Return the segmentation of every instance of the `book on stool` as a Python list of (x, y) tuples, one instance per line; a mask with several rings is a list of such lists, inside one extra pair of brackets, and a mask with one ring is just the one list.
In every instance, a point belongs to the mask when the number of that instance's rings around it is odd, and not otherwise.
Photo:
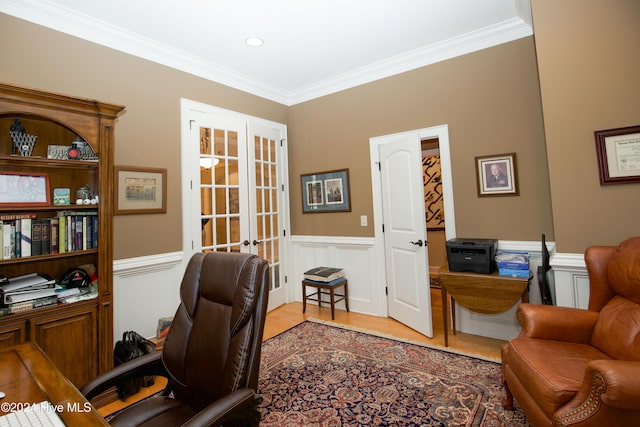
[(344, 277), (345, 275), (344, 270), (340, 268), (329, 267), (325, 267), (316, 267), (309, 270), (304, 273), (304, 278), (308, 280), (327, 283)]

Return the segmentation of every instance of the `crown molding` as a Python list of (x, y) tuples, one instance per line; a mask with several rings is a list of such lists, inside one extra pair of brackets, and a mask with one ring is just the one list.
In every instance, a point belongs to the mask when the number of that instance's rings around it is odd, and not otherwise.
[(46, 0), (3, 0), (0, 4), (0, 12), (58, 31), (197, 76), (218, 83), (289, 106), (307, 101), (435, 63), (532, 35), (532, 26), (522, 19), (517, 18), (416, 50), (292, 91), (286, 91), (184, 52), (52, 3)]
[(289, 93), (289, 106), (299, 103), (381, 79), (481, 50), (529, 36), (533, 34), (532, 27), (519, 18), (515, 18), (510, 20), (453, 38), (375, 63), (369, 66), (358, 69)]

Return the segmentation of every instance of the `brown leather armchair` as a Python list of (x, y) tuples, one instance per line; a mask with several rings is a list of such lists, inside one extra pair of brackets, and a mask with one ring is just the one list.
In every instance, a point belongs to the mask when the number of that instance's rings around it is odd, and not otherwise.
[(533, 426), (640, 426), (640, 236), (623, 241), (618, 247), (600, 246), (589, 247), (584, 254), (590, 282), (590, 294), (588, 310), (543, 305), (521, 304), (516, 315), (522, 329), (520, 336), (511, 340), (502, 349), (503, 380), (506, 393), (503, 406), (512, 410), (514, 397)]
[(177, 310), (162, 351), (139, 357), (117, 367), (84, 386), (81, 391), (89, 399), (117, 385), (120, 381), (143, 375), (160, 375), (168, 378), (168, 384), (162, 395), (154, 396), (130, 406), (110, 420), (111, 425), (124, 426), (222, 425), (239, 420), (241, 425), (258, 425), (261, 417), (257, 406), (262, 399), (256, 394), (263, 332), (269, 289), (268, 263), (255, 255), (211, 252), (195, 254), (189, 262), (180, 287), (181, 303)]

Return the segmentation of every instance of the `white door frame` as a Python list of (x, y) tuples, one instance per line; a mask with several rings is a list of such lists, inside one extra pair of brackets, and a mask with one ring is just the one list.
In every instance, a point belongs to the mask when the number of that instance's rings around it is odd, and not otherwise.
[[(449, 138), (448, 125), (442, 125), (433, 127), (370, 138), (370, 149), (373, 207), (374, 233), (375, 270), (376, 277), (386, 278), (386, 269), (384, 243), (384, 235), (382, 229), (383, 219), (382, 190), (379, 175), (379, 146), (392, 136), (414, 134), (418, 137), (417, 144), (422, 140), (427, 139), (438, 138), (441, 161), (441, 169), (443, 188), (443, 198), (445, 214), (445, 235), (447, 240), (456, 237), (453, 192), (453, 186)], [(386, 286), (386, 279), (381, 281), (377, 291), (379, 295), (377, 311), (382, 316), (388, 316), (387, 297), (385, 290)]]

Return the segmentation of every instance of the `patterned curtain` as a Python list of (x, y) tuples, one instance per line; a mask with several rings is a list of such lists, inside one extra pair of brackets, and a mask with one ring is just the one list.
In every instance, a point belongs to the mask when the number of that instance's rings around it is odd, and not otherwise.
[(425, 209), (427, 230), (443, 230), (445, 226), (444, 208), (442, 191), (441, 172), (440, 156), (436, 155), (422, 157)]

